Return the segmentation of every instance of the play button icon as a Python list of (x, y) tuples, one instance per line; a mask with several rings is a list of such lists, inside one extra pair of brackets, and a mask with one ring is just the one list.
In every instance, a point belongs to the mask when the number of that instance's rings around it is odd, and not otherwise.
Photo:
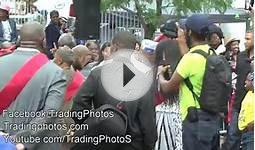
[(123, 65), (123, 71), (124, 69), (123, 74), (123, 82), (124, 80), (123, 84), (123, 88), (135, 75), (124, 63)]
[(104, 88), (109, 95), (110, 95), (114, 98), (121, 101), (132, 101), (137, 100), (147, 93), (151, 88), (151, 87), (153, 80), (153, 71), (151, 66), (147, 59), (144, 57), (139, 55), (139, 59), (138, 57), (137, 59), (134, 53), (134, 50), (120, 50), (117, 52), (113, 53), (110, 60), (109, 60), (103, 65), (101, 73), (101, 81)]

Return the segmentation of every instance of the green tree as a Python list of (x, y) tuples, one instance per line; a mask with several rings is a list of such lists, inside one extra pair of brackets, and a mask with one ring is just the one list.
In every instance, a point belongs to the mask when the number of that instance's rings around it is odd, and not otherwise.
[[(173, 10), (169, 13), (172, 15), (176, 15), (178, 17), (184, 16), (192, 12), (195, 13), (204, 12), (208, 12), (213, 9), (221, 13), (223, 13), (228, 9), (226, 8), (230, 8), (233, 0), (101, 0), (101, 7), (103, 11), (109, 10), (112, 9), (123, 9), (129, 12), (136, 14), (140, 20), (143, 27), (145, 31), (145, 38), (151, 38), (156, 29), (160, 24), (161, 23), (163, 18), (162, 15), (163, 10)], [(132, 4), (136, 10), (132, 10), (128, 9), (128, 7)], [(147, 6), (151, 4), (152, 4), (153, 2), (156, 6), (153, 8)]]

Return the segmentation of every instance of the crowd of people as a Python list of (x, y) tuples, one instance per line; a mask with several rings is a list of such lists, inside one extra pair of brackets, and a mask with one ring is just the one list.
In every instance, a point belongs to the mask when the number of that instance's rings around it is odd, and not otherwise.
[[(58, 12), (54, 10), (50, 14), (51, 21), (46, 28), (36, 22), (25, 23), (21, 28), (18, 36), (15, 23), (8, 15), (10, 8), (6, 6), (0, 6), (0, 90), (0, 147), (6, 147), (6, 150), (22, 149), (41, 150), (61, 150), (70, 149), (75, 150), (88, 149), (99, 149), (146, 150), (214, 150), (218, 149), (227, 150), (252, 150), (254, 146), (254, 88), (253, 83), (254, 73), (254, 34), (252, 29), (246, 30), (245, 41), (245, 49), (240, 49), (240, 37), (225, 36), (220, 27), (209, 20), (207, 15), (195, 14), (184, 20), (167, 21), (161, 28), (162, 35), (154, 40), (147, 40), (139, 41), (137, 37), (126, 31), (117, 33), (111, 41), (100, 44), (96, 41), (88, 41), (84, 44), (79, 44), (65, 26), (65, 18), (60, 18)], [(95, 110), (106, 104), (119, 107), (120, 100), (114, 98), (106, 92), (100, 79), (102, 67), (111, 63), (111, 55), (122, 49), (132, 49), (136, 59), (144, 66), (150, 66), (154, 73), (153, 84), (145, 95), (135, 101), (121, 103), (120, 111), (126, 115), (127, 124), (125, 135), (130, 135), (130, 142), (110, 144), (105, 142), (94, 145), (90, 143), (79, 143), (71, 142), (66, 138), (63, 142), (44, 143), (46, 142), (17, 141), (20, 137), (70, 137), (79, 132), (68, 128), (52, 130), (48, 129), (32, 130), (31, 126), (38, 127), (43, 124), (70, 124), (83, 125), (88, 116), (79, 117), (74, 115), (62, 118), (46, 116), (42, 114), (61, 111), (78, 113), (87, 110)], [(226, 68), (231, 68), (231, 89), (226, 106), (226, 111), (210, 112), (200, 101), (206, 86), (204, 78), (207, 72), (206, 68), (209, 60), (197, 52), (198, 50), (209, 55), (219, 56), (228, 62)], [(220, 133), (223, 128), (222, 123), (227, 126), (226, 138), (221, 142)], [(146, 57), (151, 65), (145, 63), (139, 59), (141, 56)], [(15, 141), (2, 142), (7, 136)], [(11, 116), (12, 112), (18, 112), (16, 117)], [(25, 112), (29, 112), (27, 116), (21, 115)], [(91, 132), (100, 132), (96, 130)]]

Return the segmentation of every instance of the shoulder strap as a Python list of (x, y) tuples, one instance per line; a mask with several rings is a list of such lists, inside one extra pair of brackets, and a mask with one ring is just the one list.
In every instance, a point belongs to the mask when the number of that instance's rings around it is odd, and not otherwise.
[(196, 53), (202, 55), (204, 58), (208, 59), (206, 58), (210, 55), (209, 54), (202, 50), (195, 50), (190, 53)]
[[(191, 92), (193, 96), (195, 103), (196, 105), (196, 100), (199, 101), (199, 97), (198, 96), (193, 90), (193, 86), (190, 80), (188, 79), (190, 78), (186, 78), (184, 81), (184, 82), (188, 88)], [(192, 51), (191, 53), (196, 53), (202, 55), (206, 60), (209, 55), (210, 55), (210, 51), (212, 51), (214, 55), (215, 54), (216, 54), (215, 50), (211, 48), (207, 51), (209, 52), (207, 53), (204, 51), (200, 49)]]
[(196, 53), (201, 55), (207, 59), (207, 58), (211, 53), (212, 52), (215, 56), (216, 54), (216, 53), (214, 49), (210, 48), (208, 51), (208, 53), (207, 53), (204, 51), (200, 49), (192, 51), (191, 53)]
[(196, 100), (199, 101), (199, 97), (198, 96), (193, 90), (193, 86), (190, 80), (188, 79), (190, 78), (186, 78), (185, 80), (184, 78), (184, 82), (188, 88), (191, 92), (193, 96), (194, 102), (195, 100), (195, 106), (196, 104)]
[[(193, 86), (190, 80), (188, 79), (190, 78), (186, 78), (185, 80), (184, 78), (184, 82), (192, 94), (193, 96), (194, 102), (195, 100), (195, 106), (196, 104), (196, 100), (199, 101), (199, 98), (193, 90)], [(196, 53), (202, 55), (206, 60), (207, 58), (210, 54), (210, 48), (207, 54), (205, 51), (204, 51), (200, 49), (198, 49), (191, 52), (192, 53)]]
[(84, 81), (84, 76), (78, 71), (77, 70), (74, 74), (74, 76), (72, 82), (68, 85), (67, 85), (65, 97), (65, 101), (70, 101), (72, 98), (77, 92), (83, 83)]
[(1, 100), (0, 107), (0, 115), (3, 111), (3, 110), (7, 109), (12, 102), (13, 102), (33, 76), (41, 67), (49, 61), (47, 57), (44, 54), (40, 53), (34, 56), (25, 63), (25, 65), (18, 70), (11, 79), (4, 87), (0, 92), (0, 102)]

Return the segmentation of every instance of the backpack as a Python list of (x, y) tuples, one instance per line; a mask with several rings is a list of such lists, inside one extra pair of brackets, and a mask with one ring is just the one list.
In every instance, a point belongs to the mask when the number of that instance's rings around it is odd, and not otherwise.
[[(195, 99), (197, 99), (200, 105), (200, 109), (213, 113), (226, 113), (227, 111), (228, 105), (228, 101), (231, 95), (232, 88), (231, 85), (232, 79), (232, 75), (231, 68), (229, 63), (224, 56), (218, 55), (217, 55), (213, 49), (209, 49), (209, 52), (207, 53), (202, 50), (196, 50), (190, 53), (196, 53), (202, 55), (206, 60), (205, 71), (203, 79), (202, 87), (200, 97), (199, 97), (194, 93), (192, 84), (189, 79), (190, 78), (185, 79), (184, 81), (187, 86), (192, 93), (195, 101)], [(209, 53), (214, 52), (211, 54)]]

